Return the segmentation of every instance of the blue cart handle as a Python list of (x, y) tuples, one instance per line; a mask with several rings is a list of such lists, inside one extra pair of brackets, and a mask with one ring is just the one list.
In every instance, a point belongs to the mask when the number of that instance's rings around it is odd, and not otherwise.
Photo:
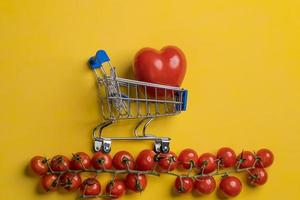
[(110, 59), (104, 50), (101, 50), (97, 51), (96, 55), (90, 58), (88, 62), (91, 69), (94, 69), (92, 70), (102, 67), (102, 64), (106, 62), (109, 62), (110, 60)]

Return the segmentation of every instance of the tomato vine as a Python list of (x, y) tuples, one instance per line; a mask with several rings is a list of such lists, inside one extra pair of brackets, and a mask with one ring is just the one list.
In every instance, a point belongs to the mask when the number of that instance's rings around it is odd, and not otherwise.
[[(256, 154), (249, 151), (242, 151), (237, 157), (232, 149), (227, 147), (220, 149), (216, 155), (209, 153), (202, 154), (199, 158), (195, 151), (190, 149), (183, 150), (178, 156), (172, 152), (165, 154), (156, 154), (151, 150), (143, 150), (134, 161), (130, 153), (123, 151), (116, 153), (113, 159), (107, 154), (95, 153), (92, 159), (86, 154), (81, 151), (73, 155), (71, 161), (65, 156), (57, 155), (50, 159), (40, 156), (33, 157), (30, 164), (31, 168), (36, 174), (41, 176), (41, 181), (43, 188), (47, 191), (55, 191), (59, 186), (69, 191), (74, 191), (80, 188), (81, 194), (78, 198), (120, 198), (128, 189), (136, 192), (140, 192), (144, 190), (147, 184), (147, 180), (146, 175), (156, 176), (167, 175), (176, 177), (174, 188), (179, 193), (185, 193), (189, 192), (193, 189), (202, 194), (209, 194), (215, 190), (216, 186), (215, 176), (221, 176), (221, 179), (219, 188), (223, 195), (231, 197), (238, 195), (242, 189), (242, 185), (238, 178), (231, 175), (233, 173), (247, 172), (248, 176), (248, 184), (256, 186), (263, 185), (267, 180), (267, 173), (264, 168), (270, 166), (273, 162), (274, 157), (272, 152), (267, 149), (261, 149)], [(106, 193), (101, 194), (101, 185), (96, 176), (104, 173), (112, 174), (112, 180), (106, 185)], [(80, 173), (94, 173), (91, 177), (82, 181)], [(124, 180), (119, 177), (120, 174), (128, 174)], [(172, 172), (176, 169), (186, 170), (184, 172), (180, 171)], [(227, 185), (233, 185), (236, 187), (227, 187)]]

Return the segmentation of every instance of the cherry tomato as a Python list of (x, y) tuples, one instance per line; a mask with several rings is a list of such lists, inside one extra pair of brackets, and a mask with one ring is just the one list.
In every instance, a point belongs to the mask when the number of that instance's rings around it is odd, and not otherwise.
[(116, 179), (113, 181), (111, 181), (107, 184), (106, 189), (106, 193), (110, 194), (112, 197), (113, 198), (118, 198), (122, 196), (126, 191), (126, 187), (124, 181)]
[(128, 152), (126, 151), (118, 151), (114, 156), (112, 162), (113, 165), (116, 169), (121, 170), (129, 168), (130, 169), (134, 169), (134, 159), (132, 155)]
[(153, 169), (155, 165), (155, 161), (154, 156), (155, 158), (155, 152), (153, 150), (149, 150), (147, 149), (140, 152), (136, 159), (136, 169), (139, 170), (144, 171), (151, 170)]
[(249, 151), (244, 151), (238, 155), (238, 158), (237, 158), (240, 163), (239, 169), (240, 168), (247, 168), (252, 167), (255, 161), (255, 157), (253, 153)]
[(220, 167), (228, 168), (229, 167), (233, 167), (236, 163), (236, 156), (235, 151), (228, 147), (222, 147), (224, 148), (220, 148), (217, 153), (217, 159), (219, 159)]
[(96, 178), (89, 178), (85, 179), (81, 185), (80, 189), (83, 195), (99, 195), (101, 191), (101, 186), (99, 182)]
[(59, 182), (58, 177), (56, 174), (48, 174), (41, 177), (41, 184), (44, 189), (48, 192), (49, 191), (55, 191), (57, 188)]
[(46, 158), (41, 156), (36, 156), (31, 159), (30, 166), (33, 171), (34, 172), (38, 175), (42, 175), (46, 174), (49, 170), (47, 163), (48, 162)]
[(180, 193), (187, 193), (191, 191), (193, 187), (193, 179), (189, 177), (177, 177), (175, 181), (175, 190)]
[(268, 174), (267, 173), (264, 169), (265, 168), (255, 168), (250, 170), (249, 169), (248, 177), (248, 181), (250, 185), (257, 186), (264, 185), (266, 182), (268, 178)]
[(206, 174), (213, 172), (217, 167), (216, 160), (216, 159), (215, 155), (214, 155), (210, 153), (205, 153), (203, 154), (202, 154), (199, 158), (197, 163), (199, 168), (200, 168), (202, 172), (203, 169), (203, 173)]
[(79, 188), (82, 182), (82, 180), (79, 174), (73, 173), (66, 173), (62, 175), (60, 179), (60, 183), (61, 187), (63, 187), (65, 189), (70, 191), (75, 190)]
[(272, 165), (274, 158), (273, 154), (270, 150), (266, 149), (260, 149), (256, 154), (258, 160), (256, 164), (256, 167), (265, 168), (270, 167), (268, 166)]
[(178, 161), (177, 161), (178, 159), (176, 154), (170, 151), (170, 152), (163, 154), (159, 154), (158, 157), (158, 164), (162, 170), (163, 169), (169, 171), (171, 171), (177, 168)]
[(216, 186), (216, 184), (215, 179), (211, 176), (202, 176), (204, 177), (197, 178), (194, 183), (194, 189), (198, 192), (203, 195), (207, 195), (211, 193), (215, 190)]
[(66, 157), (62, 155), (57, 155), (53, 157), (50, 163), (50, 166), (53, 171), (65, 171), (69, 169), (70, 165), (70, 160)]
[(135, 192), (142, 192), (145, 188), (147, 185), (147, 179), (145, 175), (143, 174), (128, 174), (126, 177), (126, 184), (127, 188)]
[(198, 158), (198, 156), (196, 152), (194, 150), (190, 149), (186, 148), (188, 149), (184, 149), (179, 155), (178, 160), (179, 167), (180, 166), (185, 169), (191, 169), (189, 168), (194, 167), (197, 162)]
[(91, 160), (90, 158), (86, 153), (82, 152), (76, 152), (78, 153), (74, 154), (70, 162), (70, 168), (74, 170), (80, 170), (89, 169), (91, 166)]
[(238, 195), (241, 192), (242, 188), (242, 184), (240, 180), (236, 177), (232, 176), (225, 176), (224, 178), (223, 176), (220, 182), (220, 185), (219, 185), (221, 193), (226, 197), (234, 197)]
[(112, 159), (110, 155), (109, 154), (105, 154), (101, 152), (96, 152), (98, 153), (95, 153), (92, 159), (92, 164), (95, 169), (110, 169), (112, 166)]
[[(166, 46), (159, 51), (152, 48), (144, 48), (139, 51), (136, 55), (134, 61), (134, 70), (136, 79), (142, 81), (155, 83), (162, 84), (179, 87), (181, 84), (184, 78), (186, 70), (186, 60), (184, 55), (182, 51), (178, 48), (174, 46)], [(151, 96), (155, 96), (155, 92), (154, 88), (147, 88)], [(161, 89), (156, 91), (158, 96), (163, 96), (165, 90)]]

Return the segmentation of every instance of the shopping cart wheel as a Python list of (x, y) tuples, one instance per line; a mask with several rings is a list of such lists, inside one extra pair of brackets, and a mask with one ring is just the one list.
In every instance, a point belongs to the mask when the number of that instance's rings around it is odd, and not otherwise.
[(94, 151), (97, 152), (101, 151), (101, 152), (105, 153), (109, 153), (111, 150), (111, 140), (100, 139), (96, 139), (94, 142)]
[(167, 142), (162, 141), (160, 149), (162, 153), (168, 153), (170, 149), (169, 146), (169, 141)]
[(111, 141), (109, 140), (103, 140), (103, 142), (101, 150), (103, 153), (109, 153), (111, 150)]
[(94, 151), (97, 152), (101, 150), (102, 145), (102, 141), (98, 140), (95, 140), (94, 143)]

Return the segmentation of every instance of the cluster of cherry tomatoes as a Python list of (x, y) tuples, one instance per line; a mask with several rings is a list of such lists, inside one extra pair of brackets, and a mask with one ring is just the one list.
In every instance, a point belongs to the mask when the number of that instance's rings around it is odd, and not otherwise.
[[(128, 190), (136, 192), (141, 192), (147, 187), (147, 179), (146, 175), (153, 175), (168, 174), (176, 177), (174, 185), (174, 189), (179, 193), (188, 193), (193, 189), (203, 195), (211, 194), (216, 188), (216, 183), (214, 176), (222, 176), (219, 184), (219, 188), (223, 196), (232, 197), (237, 196), (240, 192), (242, 188), (242, 183), (237, 177), (229, 175), (232, 172), (246, 171), (249, 184), (256, 186), (262, 185), (266, 183), (268, 175), (264, 168), (269, 167), (273, 162), (273, 153), (267, 149), (261, 149), (255, 153), (248, 151), (243, 151), (238, 155), (230, 148), (224, 147), (219, 149), (216, 155), (208, 152), (198, 156), (195, 150), (189, 149), (184, 149), (178, 156), (173, 152), (156, 154), (154, 151), (147, 149), (140, 152), (136, 159), (127, 151), (119, 151), (112, 157), (108, 154), (97, 152), (91, 157), (87, 154), (83, 152), (79, 152), (73, 155), (71, 159), (62, 155), (57, 155), (49, 160), (41, 156), (36, 156), (31, 159), (30, 166), (35, 173), (41, 176), (41, 185), (47, 191), (55, 191), (59, 186), (68, 191), (80, 190), (83, 198), (92, 196), (99, 197), (119, 198)], [(112, 180), (107, 184), (105, 189), (106, 193), (101, 196), (101, 185), (96, 177), (100, 173), (109, 173), (113, 174)], [(95, 172), (94, 176), (83, 180), (79, 174), (83, 172)], [(188, 171), (188, 173), (179, 175), (173, 172), (171, 172), (176, 169)], [(117, 176), (119, 174), (128, 174), (122, 179)], [(232, 171), (224, 170), (225, 168), (232, 168)], [(192, 169), (196, 173), (191, 174)]]

